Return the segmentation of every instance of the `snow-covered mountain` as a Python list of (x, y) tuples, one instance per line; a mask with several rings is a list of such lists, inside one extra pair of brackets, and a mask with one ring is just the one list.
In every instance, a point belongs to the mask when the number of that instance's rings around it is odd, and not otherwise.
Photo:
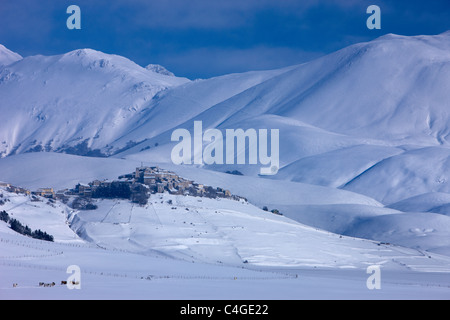
[[(271, 76), (241, 92), (236, 92), (197, 110), (188, 122), (192, 122), (192, 118), (202, 119), (209, 126), (232, 127), (268, 115), (274, 115), (287, 119), (293, 127), (311, 126), (336, 134), (342, 134), (347, 136), (382, 141), (390, 144), (447, 145), (446, 138), (448, 131), (448, 100), (450, 45), (450, 32), (436, 36), (426, 36), (408, 37), (389, 35), (382, 37), (371, 42), (354, 45), (308, 63), (281, 70)], [(166, 108), (165, 102), (174, 95), (179, 97), (181, 88), (175, 88), (155, 103), (156, 108)], [(184, 102), (176, 103), (171, 99), (172, 110), (183, 110)], [(215, 90), (228, 91), (232, 81), (228, 81)], [(149, 120), (144, 125), (153, 128), (157, 123)], [(270, 119), (261, 119), (261, 125), (267, 125)], [(136, 141), (144, 132), (138, 134), (132, 133)], [(202, 82), (192, 85), (191, 92)], [(204, 100), (200, 97), (196, 97), (200, 105)], [(237, 75), (238, 80), (244, 75)], [(218, 81), (210, 79), (205, 82)], [(293, 120), (300, 121), (294, 124)]]
[[(151, 145), (150, 138), (160, 145), (171, 142), (166, 133), (179, 126), (192, 126), (193, 119), (202, 120), (205, 127), (233, 128), (252, 125), (259, 127), (282, 127), (281, 140), (286, 149), (282, 151), (283, 167), (308, 156), (338, 149), (342, 146), (351, 146), (363, 144), (397, 146), (408, 144), (424, 146), (447, 145), (449, 116), (448, 111), (449, 61), (450, 33), (435, 36), (407, 37), (388, 35), (371, 42), (354, 45), (319, 59), (297, 66), (278, 70), (230, 75), (192, 82), (168, 74), (163, 67), (151, 65), (145, 69), (124, 58), (87, 49), (74, 51), (60, 56), (46, 57), (40, 56), (28, 57), (2, 70), (0, 79), (1, 112), (10, 122), (0, 130), (1, 151), (3, 156), (24, 152), (48, 150), (82, 154), (110, 155), (138, 144), (133, 153)], [(324, 144), (305, 147), (306, 141), (296, 142), (307, 130), (312, 138), (319, 135)]]
[(114, 147), (108, 145), (127, 133), (140, 116), (147, 103), (157, 94), (174, 86), (189, 82), (189, 79), (166, 76), (149, 71), (122, 57), (103, 53), (89, 49), (81, 49), (61, 55), (48, 57), (40, 56), (27, 57), (12, 65), (6, 67), (0, 71), (0, 108), (2, 116), (1, 140), (0, 153), (4, 155), (34, 151), (65, 151), (69, 153), (99, 155), (103, 152), (114, 152)]

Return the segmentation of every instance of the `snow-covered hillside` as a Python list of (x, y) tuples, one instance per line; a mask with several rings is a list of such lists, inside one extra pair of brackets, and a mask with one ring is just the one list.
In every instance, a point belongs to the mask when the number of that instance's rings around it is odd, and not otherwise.
[[(361, 245), (362, 252), (371, 248), (378, 249), (376, 244), (359, 241), (356, 245), (353, 239), (343, 239), (336, 235), (330, 234), (300, 225), (291, 220), (257, 208), (250, 204), (226, 199), (213, 199), (184, 196), (162, 195), (152, 196), (147, 206), (143, 207), (132, 205), (127, 201), (117, 200), (105, 200), (96, 202), (99, 208), (93, 211), (80, 212), (71, 217), (71, 225), (78, 235), (104, 247), (142, 253), (157, 251), (182, 260), (224, 264), (229, 265), (241, 265), (245, 263), (252, 265), (286, 267), (314, 266), (319, 267), (362, 267), (367, 264), (376, 264), (382, 260), (367, 261), (366, 255), (355, 254), (347, 257), (340, 251), (350, 251)], [(328, 244), (329, 251), (320, 252), (324, 242)]]
[[(257, 208), (250, 204), (226, 199), (204, 199), (187, 196), (155, 195), (146, 207), (133, 206), (126, 201), (106, 201), (95, 202), (100, 207), (92, 212), (87, 211), (78, 213), (71, 218), (72, 227), (80, 236), (104, 247), (142, 253), (157, 251), (184, 260), (190, 260), (229, 265), (239, 265), (246, 262), (251, 265), (281, 267), (322, 267), (345, 268), (363, 268), (368, 265), (382, 264), (387, 268), (394, 268), (403, 258), (407, 259), (418, 254), (415, 250), (398, 249), (394, 246), (386, 251), (384, 245), (380, 251), (379, 243), (354, 239), (332, 234), (301, 225), (289, 219)], [(447, 271), (449, 258), (441, 257), (437, 265), (429, 264), (430, 270)], [(410, 264), (408, 268), (420, 270), (421, 266)], [(322, 246), (327, 243), (327, 250)], [(392, 260), (391, 255), (398, 257)], [(398, 234), (399, 239), (404, 235)]]
[[(147, 206), (141, 207), (124, 200), (99, 200), (97, 211), (74, 211), (60, 203), (49, 203), (43, 198), (32, 202), (30, 196), (10, 193), (0, 188), (4, 203), (0, 208), (32, 228), (44, 227), (56, 237), (54, 242), (31, 239), (9, 229), (4, 221), (0, 221), (0, 271), (0, 298), (5, 299), (117, 299), (175, 299), (179, 298), (200, 299), (273, 299), (330, 298), (419, 298), (427, 288), (427, 298), (442, 299), (448, 295), (449, 285), (446, 275), (450, 268), (448, 257), (392, 245), (341, 236), (301, 225), (289, 219), (259, 209), (245, 202), (166, 195), (154, 195)], [(383, 271), (383, 292), (374, 292), (366, 289), (367, 265), (380, 265)], [(71, 264), (81, 269), (81, 290), (69, 290), (59, 283), (69, 277), (66, 271)], [(39, 287), (40, 282), (56, 284), (52, 288)], [(66, 222), (68, 216), (71, 227), (77, 234), (71, 230)]]

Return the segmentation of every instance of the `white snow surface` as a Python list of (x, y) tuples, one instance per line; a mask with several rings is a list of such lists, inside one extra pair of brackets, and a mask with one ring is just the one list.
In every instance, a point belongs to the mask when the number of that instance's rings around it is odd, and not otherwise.
[(22, 56), (8, 49), (4, 46), (0, 44), (0, 68), (11, 64), (22, 59)]

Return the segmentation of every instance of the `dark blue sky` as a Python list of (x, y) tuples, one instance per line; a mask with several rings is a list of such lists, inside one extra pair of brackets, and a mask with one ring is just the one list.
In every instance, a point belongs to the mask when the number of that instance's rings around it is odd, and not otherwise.
[[(354, 43), (371, 40), (387, 33), (393, 33), (405, 35), (438, 34), (450, 29), (450, 0), (409, 1), (399, 0), (384, 1), (365, 0), (147, 0), (0, 0), (0, 43), (24, 56), (39, 54), (49, 55), (62, 53), (81, 48), (89, 48), (124, 56), (143, 66), (152, 63), (162, 64), (177, 75), (192, 78), (205, 78), (227, 73), (276, 68), (301, 63), (337, 50)], [(369, 30), (366, 26), (366, 8), (373, 3), (381, 8), (382, 30)], [(81, 7), (81, 30), (68, 30), (66, 26), (67, 15), (66, 10), (71, 3)]]

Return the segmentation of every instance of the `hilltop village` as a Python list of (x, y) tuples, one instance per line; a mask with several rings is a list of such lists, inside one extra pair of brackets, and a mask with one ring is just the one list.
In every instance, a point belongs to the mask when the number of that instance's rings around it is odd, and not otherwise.
[(152, 167), (143, 166), (136, 168), (135, 172), (123, 175), (112, 181), (108, 180), (95, 180), (86, 184), (79, 183), (72, 189), (68, 189), (60, 190), (55, 192), (52, 188), (42, 188), (31, 192), (22, 188), (18, 188), (8, 184), (3, 185), (10, 191), (48, 198), (49, 200), (56, 199), (67, 202), (71, 196), (76, 198), (72, 202), (72, 206), (77, 209), (95, 209), (95, 205), (92, 204), (91, 199), (108, 198), (115, 198), (128, 199), (135, 203), (142, 205), (146, 205), (151, 194), (164, 193), (189, 196), (215, 198), (222, 198), (248, 202), (247, 199), (233, 194), (228, 190), (219, 187), (215, 188), (184, 179), (173, 172), (157, 167)]

